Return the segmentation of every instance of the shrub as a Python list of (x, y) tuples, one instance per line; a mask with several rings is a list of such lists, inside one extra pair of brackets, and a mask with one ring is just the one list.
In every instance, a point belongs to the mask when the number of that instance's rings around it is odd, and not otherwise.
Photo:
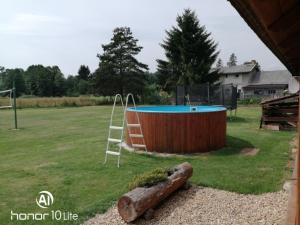
[(171, 96), (167, 93), (168, 92), (162, 91), (159, 93), (161, 100), (160, 99), (161, 104), (162, 104), (166, 105), (171, 104)]
[(148, 104), (160, 104), (160, 97), (159, 93), (158, 88), (155, 84), (150, 84), (152, 85), (146, 86), (144, 94), (144, 102)]
[(169, 104), (171, 103), (171, 99), (167, 92), (161, 91), (159, 91), (159, 87), (157, 85), (153, 84), (146, 86), (144, 96), (144, 102), (148, 104), (155, 104), (159, 105), (161, 104), (166, 105), (164, 104)]
[(137, 187), (150, 187), (160, 182), (167, 180), (169, 173), (171, 170), (168, 168), (157, 168), (153, 170), (136, 176), (133, 179), (129, 184), (129, 189), (131, 190)]

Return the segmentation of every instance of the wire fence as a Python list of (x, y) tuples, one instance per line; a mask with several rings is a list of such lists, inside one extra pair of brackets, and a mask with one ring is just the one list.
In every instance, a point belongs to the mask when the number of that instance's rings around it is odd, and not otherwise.
[(237, 91), (237, 87), (231, 84), (221, 85), (212, 85), (208, 84), (201, 84), (184, 87), (185, 86), (176, 86), (176, 105), (184, 105), (188, 104), (193, 105), (220, 105), (225, 106), (228, 110), (233, 110), (237, 108), (237, 98), (238, 96)]

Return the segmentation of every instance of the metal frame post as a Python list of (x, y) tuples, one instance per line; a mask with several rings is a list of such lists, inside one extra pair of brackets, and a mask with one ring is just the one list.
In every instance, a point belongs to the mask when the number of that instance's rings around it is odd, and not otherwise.
[(14, 119), (15, 129), (18, 129), (17, 114), (16, 98), (16, 92), (15, 81), (13, 81), (13, 105), (14, 115)]
[(208, 99), (208, 103), (210, 106), (210, 85), (208, 81), (207, 84), (207, 92), (208, 96), (207, 101)]
[(175, 96), (176, 102), (175, 100), (176, 103), (174, 104), (178, 105), (178, 85), (176, 85), (176, 91)]

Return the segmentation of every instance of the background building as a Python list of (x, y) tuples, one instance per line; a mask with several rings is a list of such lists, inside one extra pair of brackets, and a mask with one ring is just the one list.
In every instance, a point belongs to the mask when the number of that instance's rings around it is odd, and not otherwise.
[(220, 77), (221, 84), (232, 84), (237, 86), (238, 94), (240, 99), (256, 97), (261, 98), (279, 97), (285, 94), (290, 93), (295, 93), (299, 90), (297, 81), (295, 79), (288, 70), (265, 71), (261, 71), (258, 63), (254, 60), (250, 61), (252, 62), (247, 62), (241, 65), (222, 67), (218, 70), (221, 75), (221, 79)]

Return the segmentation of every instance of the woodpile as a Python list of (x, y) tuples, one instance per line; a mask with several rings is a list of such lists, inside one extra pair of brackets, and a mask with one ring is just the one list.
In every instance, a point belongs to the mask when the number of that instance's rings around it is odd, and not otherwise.
[(288, 130), (293, 129), (297, 127), (298, 119), (299, 95), (298, 93), (292, 95), (286, 96), (279, 98), (261, 102), (262, 108), (262, 116), (260, 126), (260, 128), (264, 128), (274, 130)]
[(186, 162), (175, 167), (172, 174), (168, 178), (167, 180), (150, 187), (138, 187), (127, 193), (120, 198), (117, 205), (119, 214), (125, 222), (132, 222), (137, 218), (142, 215), (147, 219), (151, 218), (153, 214), (154, 208), (159, 203), (166, 198), (175, 191), (181, 187), (187, 186), (187, 180), (192, 176), (193, 170), (192, 165)]

